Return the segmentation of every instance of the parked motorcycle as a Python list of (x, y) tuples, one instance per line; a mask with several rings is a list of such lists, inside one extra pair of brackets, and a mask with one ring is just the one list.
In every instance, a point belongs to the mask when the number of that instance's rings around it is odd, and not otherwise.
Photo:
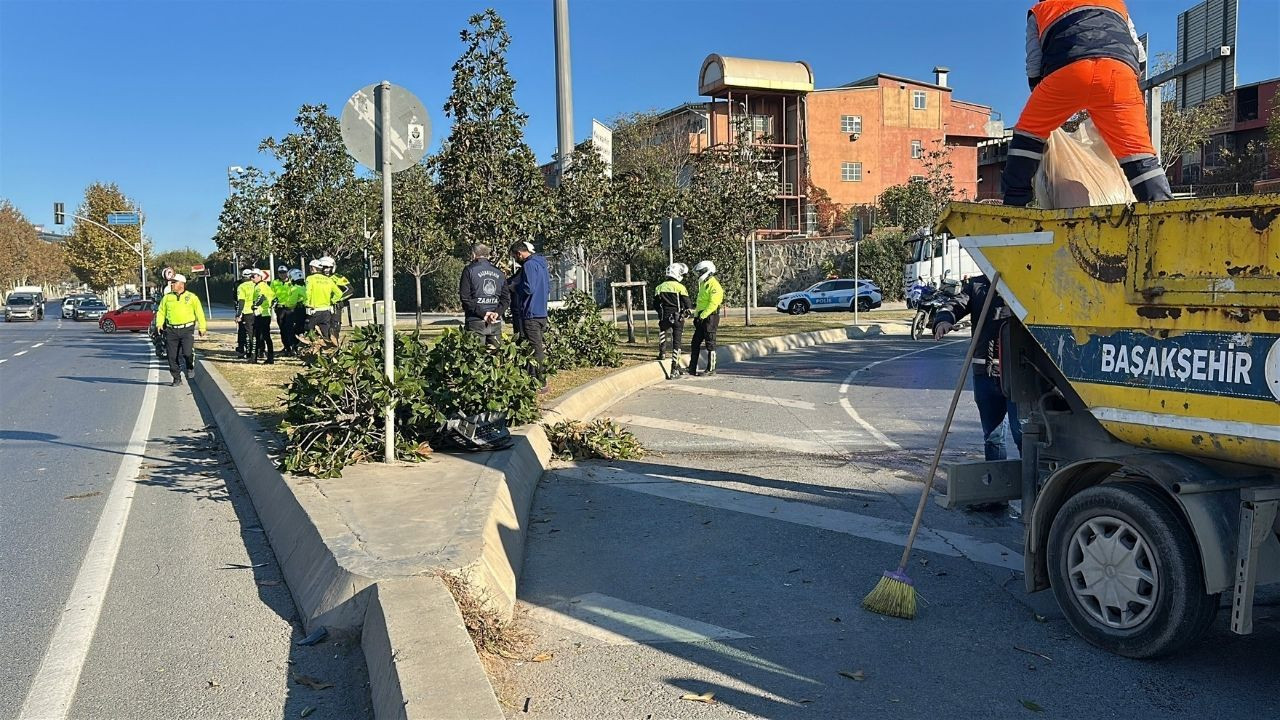
[[(911, 325), (911, 337), (916, 340), (926, 337), (930, 337), (935, 324), (935, 317), (937, 312), (951, 303), (953, 298), (960, 291), (960, 285), (958, 281), (951, 279), (944, 279), (941, 288), (937, 290), (931, 290), (926, 294), (921, 294), (916, 304), (916, 312)], [(957, 329), (968, 325), (967, 320), (956, 324)]]
[(918, 278), (915, 282), (907, 291), (905, 297), (907, 309), (913, 309), (917, 308), (922, 300), (926, 300), (936, 292), (936, 287), (930, 282), (925, 282), (922, 278)]

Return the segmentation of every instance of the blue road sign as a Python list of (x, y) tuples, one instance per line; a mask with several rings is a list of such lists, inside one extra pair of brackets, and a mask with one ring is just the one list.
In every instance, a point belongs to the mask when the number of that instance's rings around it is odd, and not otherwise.
[(107, 225), (140, 225), (140, 220), (139, 214), (134, 212), (116, 212), (107, 214)]

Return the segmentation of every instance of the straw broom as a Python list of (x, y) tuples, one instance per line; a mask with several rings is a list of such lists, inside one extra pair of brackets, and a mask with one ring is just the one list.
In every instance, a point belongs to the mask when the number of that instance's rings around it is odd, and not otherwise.
[(929, 494), (932, 488), (943, 450), (977, 345), (976, 340), (980, 335), (995, 294), (1001, 273), (995, 272), (981, 312), (974, 325), (972, 334), (974, 341), (970, 343), (963, 363), (959, 373), (946, 418), (922, 491), (910, 531), (897, 570), (885, 571), (877, 584), (863, 601), (862, 607), (880, 614), (912, 620), (916, 613), (917, 595), (906, 569), (919, 530)]

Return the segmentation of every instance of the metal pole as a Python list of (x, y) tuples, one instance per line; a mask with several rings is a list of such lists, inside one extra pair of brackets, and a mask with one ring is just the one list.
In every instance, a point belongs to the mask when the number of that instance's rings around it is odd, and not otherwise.
[(210, 296), (210, 292), (208, 282), (209, 272), (207, 269), (203, 275), (203, 279), (206, 292), (206, 305), (209, 311), (207, 311), (209, 318), (213, 318), (213, 310)]
[[(394, 334), (395, 324), (392, 268), (393, 264), (392, 189), (390, 126), (390, 105), (391, 83), (384, 80), (379, 89), (381, 100), (379, 114), (383, 208), (383, 287), (384, 309), (384, 370), (389, 381), (394, 382)], [(395, 462), (394, 404), (390, 401), (384, 409), (385, 437), (384, 461), (389, 464)]]
[(860, 281), (859, 247), (860, 243), (855, 240), (855, 256), (854, 279), (855, 283), (854, 304), (855, 326), (859, 324), (860, 319), (859, 314), (859, 304), (861, 286)]
[(751, 325), (751, 301), (750, 252), (750, 240), (744, 241), (744, 250), (747, 256), (747, 266), (744, 279), (744, 323), (747, 327)]
[(142, 288), (141, 297), (147, 300), (147, 285), (145, 255), (145, 246), (143, 230), (145, 222), (145, 216), (139, 212), (139, 235), (138, 250), (141, 261), (141, 284)]

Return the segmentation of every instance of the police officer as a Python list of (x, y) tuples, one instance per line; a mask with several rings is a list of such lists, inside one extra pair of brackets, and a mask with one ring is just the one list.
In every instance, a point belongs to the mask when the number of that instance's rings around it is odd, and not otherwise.
[(276, 322), (281, 334), (282, 352), (284, 347), (285, 318), (288, 314), (282, 303), (285, 292), (291, 285), (288, 278), (289, 267), (281, 265), (276, 268), (276, 278), (270, 281), (270, 286), (275, 295), (277, 302), (275, 313)]
[(472, 260), (461, 272), (459, 284), (459, 297), (464, 310), (464, 321), (465, 329), (482, 337), (488, 346), (497, 347), (501, 339), (502, 319), (511, 301), (505, 274), (490, 261), (491, 251), (489, 245), (477, 244), (472, 247)]
[[(302, 286), (303, 276), (300, 270), (294, 269), (286, 272), (284, 281), (276, 291), (277, 317), (281, 335), (282, 353), (286, 355), (293, 355), (296, 349), (299, 326), (296, 320), (299, 308), (302, 304), (304, 292)], [(302, 317), (305, 323), (305, 313)]]
[(659, 362), (665, 359), (669, 351), (671, 356), (670, 376), (674, 378), (684, 374), (680, 358), (682, 336), (685, 318), (690, 314), (690, 303), (688, 293), (682, 282), (684, 275), (689, 271), (683, 263), (675, 263), (668, 266), (665, 272), (666, 279), (655, 288), (655, 304), (659, 319)]
[(694, 313), (694, 332), (691, 349), (691, 358), (688, 372), (692, 376), (697, 376), (697, 368), (702, 346), (705, 342), (708, 353), (707, 375), (716, 374), (716, 336), (719, 320), (719, 311), (724, 301), (724, 290), (715, 275), (716, 271), (715, 264), (709, 260), (705, 260), (695, 265), (694, 272), (699, 274), (700, 281), (697, 301)]
[[(972, 340), (977, 343), (973, 361), (973, 396), (978, 409), (984, 438), (984, 454), (987, 461), (1006, 459), (1004, 422), (1007, 417), (1015, 445), (1021, 449), (1022, 431), (1016, 405), (1004, 395), (1001, 384), (1000, 341), (1002, 331), (1012, 313), (998, 293), (993, 300), (980, 334)], [(967, 279), (956, 294), (940, 293), (938, 297), (947, 298), (935, 315), (934, 336), (939, 340), (952, 330), (957, 322), (967, 316), (981, 311), (988, 293), (992, 291), (989, 279), (981, 275)]]
[(173, 292), (163, 295), (156, 313), (156, 328), (165, 334), (167, 357), (172, 379), (171, 386), (181, 385), (179, 356), (185, 359), (187, 379), (194, 379), (194, 335), (197, 331), (202, 338), (206, 333), (206, 319), (200, 300), (195, 293), (186, 291), (186, 277), (180, 274), (173, 276), (171, 284)]
[(342, 320), (342, 310), (347, 305), (347, 301), (353, 294), (350, 287), (350, 282), (345, 276), (336, 274), (336, 262), (331, 256), (322, 256), (320, 260), (322, 270), (332, 281), (339, 292), (339, 297), (335, 300), (329, 327), (329, 337), (334, 345), (338, 345)]
[(248, 312), (248, 307), (252, 302), (253, 288), (254, 284), (251, 278), (254, 268), (244, 268), (241, 273), (242, 281), (236, 288), (235, 320), (237, 324), (237, 345), (236, 352), (238, 357), (242, 358), (246, 356), (252, 333), (252, 314)]
[(307, 332), (317, 332), (321, 341), (328, 342), (331, 336), (330, 327), (335, 304), (341, 296), (341, 292), (331, 278), (324, 271), (322, 259), (314, 259), (308, 264), (311, 271), (305, 282), (304, 304), (307, 317)]
[(248, 361), (253, 364), (263, 360), (264, 352), (266, 364), (274, 364), (274, 344), (271, 334), (271, 320), (276, 305), (275, 294), (268, 280), (268, 271), (255, 269), (253, 277), (255, 284), (251, 309), (253, 316), (253, 332)]

